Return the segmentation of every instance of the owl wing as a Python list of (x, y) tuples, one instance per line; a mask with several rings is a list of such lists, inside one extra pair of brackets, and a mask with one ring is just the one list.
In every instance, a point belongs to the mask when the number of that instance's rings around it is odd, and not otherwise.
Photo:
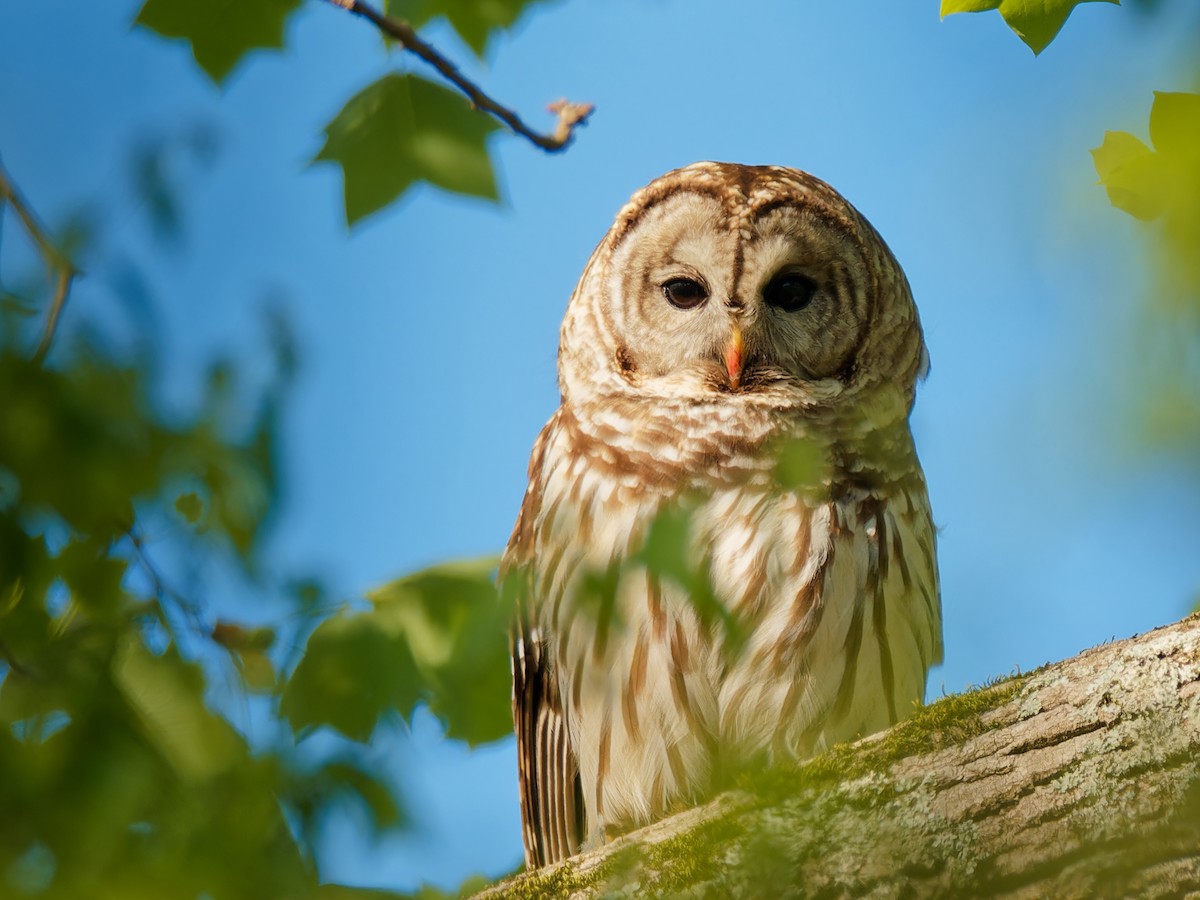
[(501, 581), (516, 578), (516, 614), (512, 637), (513, 715), (517, 740), (519, 785), (526, 864), (531, 870), (569, 857), (579, 850), (584, 830), (584, 807), (576, 754), (572, 746), (553, 663), (531, 607), (533, 582), (529, 575), (535, 565), (535, 522), (542, 499), (543, 464), (547, 445), (556, 423), (553, 418), (536, 441), (529, 466), (529, 486), (501, 567)]

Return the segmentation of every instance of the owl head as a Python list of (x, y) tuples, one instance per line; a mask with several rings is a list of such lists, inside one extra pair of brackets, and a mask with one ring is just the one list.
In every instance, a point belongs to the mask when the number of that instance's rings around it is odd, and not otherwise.
[(560, 336), (560, 386), (566, 404), (614, 396), (808, 407), (833, 405), (883, 385), (911, 404), (915, 382), (927, 366), (921, 329), (907, 280), (885, 243), (868, 222), (835, 190), (809, 174), (784, 167), (702, 162), (666, 174), (634, 194), (592, 256), (571, 299)]

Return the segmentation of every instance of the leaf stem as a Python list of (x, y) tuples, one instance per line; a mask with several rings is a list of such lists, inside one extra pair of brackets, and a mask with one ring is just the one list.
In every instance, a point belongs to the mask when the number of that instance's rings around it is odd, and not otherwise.
[(511, 130), (547, 152), (562, 151), (572, 140), (575, 128), (585, 123), (595, 109), (592, 103), (574, 103), (561, 99), (550, 104), (547, 108), (558, 117), (554, 132), (542, 134), (530, 128), (516, 112), (502, 105), (481, 90), (478, 86), (461, 74), (455, 65), (431, 45), (421, 39), (408, 22), (387, 16), (361, 0), (326, 0), (330, 3), (371, 22), (382, 32), (431, 65), (466, 96), (473, 106), (490, 114), (505, 124)]
[(0, 164), (0, 205), (6, 202), (12, 206), (27, 233), (36, 245), (46, 267), (55, 276), (55, 291), (49, 308), (43, 333), (34, 354), (34, 360), (39, 363), (43, 362), (52, 345), (62, 313), (66, 305), (73, 279), (78, 275), (79, 271), (65, 254), (56, 247), (30, 207), (13, 184), (4, 168)]

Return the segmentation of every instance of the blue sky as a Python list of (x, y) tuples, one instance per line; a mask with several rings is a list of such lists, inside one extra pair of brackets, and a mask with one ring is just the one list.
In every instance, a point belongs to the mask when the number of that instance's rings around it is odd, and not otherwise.
[[(1137, 262), (1142, 230), (1108, 205), (1087, 155), (1109, 128), (1144, 133), (1153, 91), (1195, 88), (1184, 61), (1197, 31), (1196, 13), (1170, 1), (1156, 18), (1100, 2), (1079, 7), (1056, 42), (1038, 59), (992, 14), (938, 19), (936, 0), (731, 4), (705, 0), (569, 0), (537, 6), (477, 64), (449, 30), (435, 25), (426, 35), (531, 121), (557, 96), (596, 102), (597, 113), (569, 152), (552, 158), (503, 133), (492, 140), (504, 202), (495, 205), (421, 188), (347, 233), (335, 166), (308, 167), (324, 125), (353, 93), (390, 69), (425, 70), (383, 50), (369, 26), (313, 0), (290, 22), (287, 51), (255, 56), (218, 90), (193, 66), (187, 48), (129, 29), (137, 0), (81, 4), (0, 2), (0, 157), (44, 218), (55, 222), (85, 201), (105, 210), (114, 252), (147, 261), (145, 284), (170, 349), (172, 384), (190, 385), (214, 353), (259, 353), (263, 299), (281, 296), (300, 338), (303, 369), (287, 424), (286, 507), (272, 544), (276, 565), (316, 571), (345, 598), (439, 559), (497, 552), (505, 543), (522, 494), (529, 446), (557, 402), (554, 366), (559, 319), (582, 266), (629, 193), (661, 172), (702, 158), (799, 166), (834, 184), (874, 222), (906, 269), (921, 311), (934, 367), (912, 417), (938, 524), (947, 661), (930, 676), (930, 697), (1180, 618), (1200, 585), (1194, 483), (1167, 460), (1137, 454), (1128, 406), (1135, 317), (1146, 284)], [(449, 888), (471, 873), (500, 874), (520, 859), (513, 742), (474, 752), (441, 740), (434, 720), (420, 715), (411, 732), (382, 727), (372, 750), (403, 786), (420, 832), (367, 846), (351, 812), (330, 827), (321, 870), (329, 880), (402, 888), (428, 880)], [(129, 205), (129, 155), (139, 136), (174, 135), (198, 123), (214, 130), (219, 149), (211, 166), (182, 163), (183, 247), (163, 253)], [(122, 320), (121, 283), (101, 272), (79, 283), (69, 316)]]

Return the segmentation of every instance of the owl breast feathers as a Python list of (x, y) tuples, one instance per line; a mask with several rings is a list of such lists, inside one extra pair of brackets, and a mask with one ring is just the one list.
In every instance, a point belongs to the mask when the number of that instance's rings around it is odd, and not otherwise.
[[(534, 444), (527, 491), (500, 573), (519, 598), (513, 646), (514, 704), (526, 862), (537, 867), (694, 802), (746, 767), (799, 758), (887, 727), (921, 702), (928, 668), (942, 658), (934, 527), (908, 423), (916, 382), (927, 366), (920, 324), (906, 279), (884, 242), (865, 219), (832, 188), (808, 174), (788, 168), (699, 163), (661, 177), (634, 195), (590, 258), (565, 313), (559, 351), (561, 404)], [(682, 523), (686, 537), (675, 554), (658, 545)]]

